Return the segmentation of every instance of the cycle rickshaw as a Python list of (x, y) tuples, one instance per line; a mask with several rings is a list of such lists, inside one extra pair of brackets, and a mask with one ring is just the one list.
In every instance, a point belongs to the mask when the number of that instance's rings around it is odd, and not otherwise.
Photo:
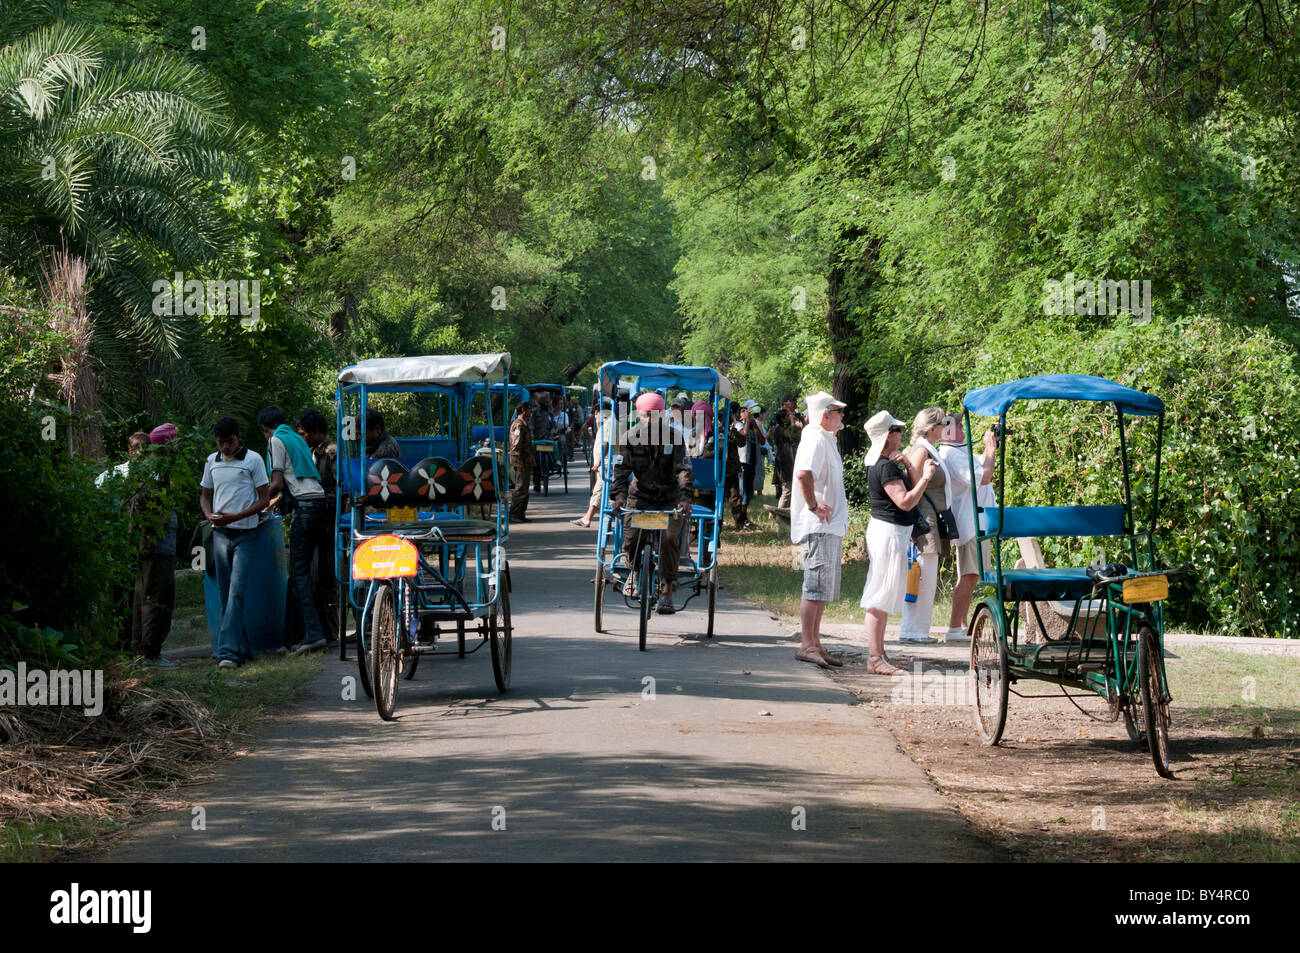
[[(969, 391), (963, 401), (973, 495), (977, 490), (970, 414), (997, 418), (999, 431), (997, 507), (977, 508), (983, 529), (977, 534), (982, 582), (989, 593), (975, 609), (970, 626), (975, 723), (984, 745), (997, 745), (1005, 727), (1009, 691), (1018, 680), (1038, 680), (1060, 685), (1068, 698), (1070, 687), (1097, 694), (1107, 701), (1108, 721), (1123, 718), (1131, 739), (1148, 747), (1159, 775), (1173, 777), (1169, 764), (1170, 692), (1163, 658), (1163, 602), (1167, 599), (1169, 570), (1158, 568), (1155, 531), (1159, 510), (1159, 478), (1165, 407), (1159, 398), (1099, 377), (1079, 375), (1042, 375)], [(1113, 406), (1120, 470), (1116, 495), (1123, 500), (1110, 505), (1010, 506), (1005, 478), (1008, 409), (1018, 400), (1060, 400), (1097, 402)], [(1127, 564), (1098, 561), (1087, 567), (1003, 569), (1002, 541), (1038, 537), (1121, 537)], [(1126, 421), (1128, 417), (1155, 418), (1154, 465), (1137, 482), (1150, 501), (1147, 522), (1141, 526), (1142, 508), (1135, 501)], [(1064, 636), (1052, 638), (1039, 610), (1052, 602), (1071, 615)], [(1021, 641), (1021, 623), (1031, 612), (1045, 641), (1037, 644)]]
[[(560, 443), (561, 438), (539, 439), (534, 438), (537, 474), (543, 496), (549, 496), (549, 479), (553, 472), (562, 475), (565, 493), (567, 496), (567, 460)], [(564, 385), (539, 383), (526, 385), (526, 389), (534, 399), (539, 392), (547, 393), (550, 397), (550, 406), (554, 415), (556, 406), (563, 402), (566, 391)]]
[[(641, 389), (668, 389), (692, 392), (710, 404), (711, 411), (704, 422), (715, 439), (713, 457), (689, 457), (694, 473), (696, 501), (684, 526), (677, 581), (678, 592), (688, 593), (678, 612), (696, 596), (708, 595), (707, 637), (712, 638), (718, 585), (718, 547), (722, 522), (731, 386), (730, 380), (710, 367), (663, 365), (624, 361), (607, 363), (599, 369), (597, 381), (603, 399), (614, 401), (615, 414), (610, 423), (620, 435), (632, 422), (630, 405), (626, 399)], [(656, 608), (663, 537), (668, 528), (672, 511), (624, 510), (619, 516), (612, 512), (610, 494), (618, 439), (603, 440), (601, 512), (596, 549), (596, 573), (594, 591), (594, 631), (602, 633), (606, 589), (612, 586), (627, 607), (639, 611), (639, 649), (645, 652), (649, 615)], [(625, 519), (628, 527), (642, 531), (642, 544), (634, 565), (623, 564), (622, 554)], [(636, 597), (622, 595), (629, 578), (636, 576)], [(686, 433), (683, 438), (696, 439), (700, 434)], [(657, 428), (662, 434), (670, 428)]]
[[(489, 645), (496, 688), (504, 693), (510, 682), (512, 629), (509, 598), (509, 568), (504, 548), (506, 507), (496, 506), (495, 520), (468, 519), (466, 508), (496, 504), (504, 474), (495, 450), (493, 402), (487, 401), (489, 455), (475, 454), (468, 430), (468, 411), (474, 387), (507, 380), (510, 354), (496, 354), (383, 358), (364, 361), (340, 370), (336, 394), (338, 438), (336, 567), (340, 584), (340, 635), (346, 634), (349, 608), (355, 616), (360, 683), (384, 720), (393, 718), (398, 677), (411, 679), (423, 654), (453, 654), (439, 646), (440, 639), (455, 634), (457, 658)], [(364, 421), (373, 394), (412, 395), (419, 425), (429, 436), (397, 437), (401, 458), (367, 458)], [(340, 658), (346, 659), (346, 638), (340, 638)], [(467, 652), (466, 635), (480, 640)]]
[[(521, 384), (499, 383), (489, 384), (474, 383), (467, 385), (468, 419), (471, 442), (478, 456), (496, 456), (503, 480), (502, 491), (513, 483), (514, 474), (510, 471), (508, 459), (509, 447), (509, 426), (513, 419), (514, 408), (517, 403), (530, 401), (530, 394)], [(509, 512), (508, 505), (505, 509), (503, 539), (509, 539)]]
[(576, 451), (580, 445), (588, 468), (592, 462), (590, 445), (582, 433), (586, 421), (591, 412), (590, 408), (592, 391), (580, 385), (568, 385), (565, 389), (567, 398), (577, 402), (579, 409), (577, 420), (570, 419), (570, 443), (571, 453), (576, 459)]

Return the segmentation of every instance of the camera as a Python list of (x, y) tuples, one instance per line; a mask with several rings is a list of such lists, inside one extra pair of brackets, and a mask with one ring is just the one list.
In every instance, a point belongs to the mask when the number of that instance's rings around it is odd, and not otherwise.
[(1000, 422), (992, 425), (991, 429), (994, 435), (998, 440), (1002, 440), (1006, 436), (1015, 433), (1009, 428), (1004, 428)]

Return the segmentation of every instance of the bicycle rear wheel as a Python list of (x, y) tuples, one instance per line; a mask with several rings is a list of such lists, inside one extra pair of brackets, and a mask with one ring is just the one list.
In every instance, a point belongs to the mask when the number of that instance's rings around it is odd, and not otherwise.
[(652, 593), (651, 588), (653, 576), (652, 562), (653, 557), (649, 546), (645, 546), (642, 551), (642, 557), (638, 583), (640, 591), (639, 650), (645, 652), (648, 623)]
[(1174, 775), (1170, 767), (1169, 744), (1169, 708), (1163, 688), (1161, 675), (1162, 663), (1161, 648), (1153, 630), (1146, 624), (1139, 631), (1140, 651), (1139, 660), (1141, 691), (1147, 742), (1156, 770), (1163, 777), (1173, 779)]
[(398, 681), (398, 620), (392, 583), (383, 583), (376, 594), (371, 636), (371, 681), (378, 714), (385, 722), (393, 718)]

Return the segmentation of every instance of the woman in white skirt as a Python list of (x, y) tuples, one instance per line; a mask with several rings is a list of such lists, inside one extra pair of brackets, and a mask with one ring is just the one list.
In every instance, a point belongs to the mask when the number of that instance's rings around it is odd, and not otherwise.
[(871, 515), (866, 535), (870, 568), (860, 605), (866, 610), (865, 627), (869, 655), (868, 673), (905, 676), (905, 671), (889, 662), (884, 653), (884, 634), (888, 616), (902, 611), (906, 589), (908, 543), (916, 517), (916, 508), (935, 470), (934, 461), (926, 457), (917, 473), (900, 449), (904, 424), (885, 411), (881, 411), (864, 424), (871, 441), (866, 458)]

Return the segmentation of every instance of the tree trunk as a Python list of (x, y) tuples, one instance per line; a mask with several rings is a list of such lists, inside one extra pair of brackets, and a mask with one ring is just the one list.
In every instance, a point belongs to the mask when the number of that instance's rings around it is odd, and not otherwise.
[(60, 370), (55, 376), (59, 383), (63, 402), (69, 409), (68, 451), (70, 455), (83, 454), (100, 460), (105, 456), (100, 408), (101, 404), (101, 383), (90, 352), (94, 321), (87, 309), (87, 266), (84, 260), (61, 249), (54, 252), (45, 273), (45, 297), (51, 313), (51, 322), (64, 338), (65, 350)]
[[(858, 340), (860, 333), (849, 319), (855, 303), (861, 299), (870, 286), (880, 245), (874, 241), (869, 243), (867, 260), (855, 263), (847, 259), (843, 244), (832, 253), (828, 278), (827, 323), (833, 363), (832, 395), (848, 405), (843, 429), (839, 435), (839, 445), (842, 457), (847, 460), (865, 451), (866, 440), (862, 425), (870, 415), (871, 378), (857, 367), (857, 359), (863, 343)], [(845, 239), (851, 239), (857, 236), (849, 235)]]

